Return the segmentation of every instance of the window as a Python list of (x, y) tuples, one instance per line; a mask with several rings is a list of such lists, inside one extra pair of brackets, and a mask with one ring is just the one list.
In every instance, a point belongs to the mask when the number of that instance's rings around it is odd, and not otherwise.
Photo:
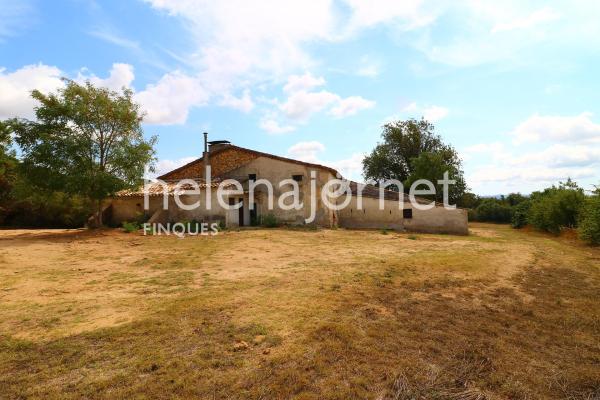
[(249, 174), (248, 177), (249, 181), (253, 181), (252, 182), (256, 181), (256, 174)]
[(303, 178), (303, 175), (299, 174), (301, 175), (292, 175), (292, 179), (297, 182), (301, 182)]
[(410, 209), (403, 209), (403, 218), (406, 219), (412, 219), (413, 215), (412, 211), (414, 210)]
[(230, 206), (234, 206), (235, 204), (235, 200), (236, 199), (232, 198), (227, 199), (229, 200), (229, 204)]

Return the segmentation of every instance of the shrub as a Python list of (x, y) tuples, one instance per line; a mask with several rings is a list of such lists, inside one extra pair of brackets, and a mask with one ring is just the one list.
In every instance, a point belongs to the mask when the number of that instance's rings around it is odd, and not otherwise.
[(262, 225), (265, 227), (269, 228), (273, 228), (279, 226), (279, 223), (276, 218), (273, 214), (267, 214), (262, 217)]
[(568, 227), (572, 228), (576, 226), (580, 210), (585, 200), (585, 196), (583, 190), (570, 180), (565, 183), (561, 183), (558, 187), (552, 187), (540, 192), (533, 193), (531, 197), (531, 206), (527, 216), (527, 221), (537, 229), (547, 231), (556, 234), (560, 233), (561, 228)]
[(518, 229), (523, 227), (528, 224), (527, 217), (531, 204), (529, 200), (525, 200), (517, 204), (513, 209), (511, 224), (512, 227)]
[(122, 225), (122, 226), (125, 231), (125, 232), (130, 233), (138, 231), (140, 228), (140, 226), (138, 222), (134, 221), (130, 222), (124, 221)]
[(16, 193), (16, 198), (5, 211), (4, 216), (4, 224), (11, 226), (31, 227), (74, 228), (82, 227), (91, 213), (92, 208), (89, 201), (77, 195), (70, 195), (60, 192), (48, 193), (32, 188), (26, 192), (25, 189)]
[(512, 214), (512, 210), (510, 206), (506, 204), (499, 200), (493, 198), (489, 198), (483, 200), (479, 206), (475, 210), (475, 219), (478, 221), (485, 222), (508, 223), (511, 221)]
[(582, 240), (589, 244), (596, 245), (600, 244), (600, 193), (586, 199), (581, 211), (579, 221), (578, 234), (581, 240)]

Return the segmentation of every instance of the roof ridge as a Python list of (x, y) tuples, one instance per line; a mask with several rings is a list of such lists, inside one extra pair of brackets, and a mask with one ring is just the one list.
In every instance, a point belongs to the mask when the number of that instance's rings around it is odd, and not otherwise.
[[(256, 155), (270, 158), (275, 159), (282, 161), (291, 162), (299, 164), (316, 168), (323, 169), (327, 170), (331, 172), (335, 175), (341, 175), (338, 171), (333, 168), (319, 164), (311, 163), (306, 162), (285, 157), (263, 152), (238, 146), (236, 145), (230, 144), (214, 150), (211, 154), (209, 151), (209, 157), (220, 153), (229, 149), (235, 149), (252, 153)], [(199, 157), (201, 158), (196, 159), (157, 177), (159, 179), (163, 179), (164, 176), (180, 171), (187, 167), (203, 161), (203, 157)], [(243, 165), (247, 163), (241, 164)]]

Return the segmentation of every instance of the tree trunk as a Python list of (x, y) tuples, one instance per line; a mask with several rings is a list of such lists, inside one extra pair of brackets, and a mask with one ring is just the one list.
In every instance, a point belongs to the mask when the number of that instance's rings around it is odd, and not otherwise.
[(98, 228), (102, 227), (103, 225), (103, 218), (102, 213), (103, 215), (102, 204), (102, 200), (98, 200), (98, 208), (96, 222)]

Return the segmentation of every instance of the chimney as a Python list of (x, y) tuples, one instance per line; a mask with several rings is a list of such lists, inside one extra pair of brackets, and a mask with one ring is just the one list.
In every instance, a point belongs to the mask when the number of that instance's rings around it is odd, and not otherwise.
[(209, 133), (205, 132), (203, 133), (204, 137), (204, 144), (203, 159), (204, 171), (203, 175), (206, 180), (206, 175), (207, 169), (210, 164), (208, 146), (208, 134)]

